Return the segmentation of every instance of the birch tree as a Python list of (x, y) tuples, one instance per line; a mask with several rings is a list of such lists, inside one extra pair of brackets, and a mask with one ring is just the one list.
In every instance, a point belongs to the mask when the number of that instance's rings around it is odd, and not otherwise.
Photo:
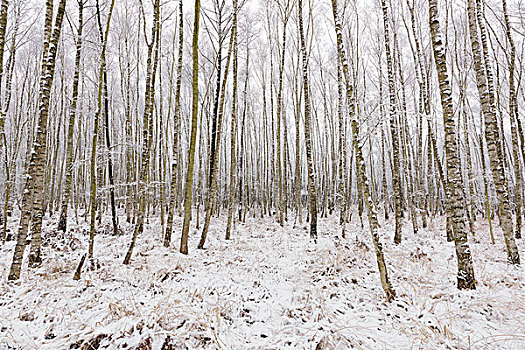
[(190, 222), (191, 218), (192, 202), (193, 174), (194, 170), (196, 138), (197, 134), (198, 114), (198, 103), (199, 97), (198, 76), (199, 68), (198, 57), (199, 53), (198, 49), (199, 33), (200, 11), (200, 0), (195, 0), (194, 11), (194, 27), (192, 45), (193, 64), (192, 73), (192, 109), (191, 128), (190, 143), (188, 153), (188, 163), (185, 183), (184, 196), (184, 217), (181, 240), (180, 252), (184, 254), (188, 254), (188, 239)]
[(304, 106), (305, 132), (306, 153), (308, 178), (308, 197), (310, 216), (310, 238), (317, 240), (317, 197), (315, 185), (315, 175), (316, 177), (312, 156), (311, 126), (310, 105), (310, 94), (308, 74), (308, 62), (306, 50), (306, 45), (303, 20), (303, 11), (302, 0), (298, 0), (298, 14), (300, 43), (300, 47), (302, 59), (302, 70)]
[(173, 116), (174, 120), (173, 125), (174, 130), (173, 135), (173, 144), (172, 148), (173, 156), (171, 170), (171, 176), (170, 199), (168, 209), (168, 215), (164, 242), (164, 246), (168, 247), (171, 241), (173, 219), (177, 197), (175, 192), (176, 188), (178, 172), (178, 164), (177, 160), (179, 149), (180, 118), (181, 110), (181, 96), (182, 75), (183, 59), (184, 35), (184, 25), (183, 0), (179, 0), (179, 33), (178, 52), (177, 75), (175, 98), (175, 108)]
[[(507, 251), (507, 258), (509, 263), (514, 264), (520, 264), (520, 259), (517, 247), (514, 238), (512, 211), (510, 205), (510, 201), (507, 190), (507, 183), (502, 162), (503, 156), (501, 149), (498, 144), (500, 137), (495, 108), (493, 91), (488, 87), (491, 68), (488, 64), (486, 48), (481, 49), (479, 38), (478, 26), (481, 22), (481, 17), (476, 8), (476, 0), (468, 0), (467, 6), (468, 22), (471, 46), (473, 56), (476, 79), (480, 100), (482, 113), (486, 131), (486, 139), (489, 158), (498, 200), (498, 211), (500, 218)], [(486, 34), (482, 30), (481, 35), (482, 42)]]
[(346, 88), (346, 97), (349, 104), (350, 112), (351, 127), (353, 135), (353, 146), (356, 156), (356, 161), (358, 181), (358, 186), (361, 186), (367, 197), (365, 201), (367, 210), (370, 230), (376, 255), (381, 284), (386, 296), (387, 301), (391, 301), (395, 298), (396, 294), (390, 282), (388, 275), (388, 271), (383, 252), (382, 245), (379, 239), (378, 230), (378, 226), (377, 211), (370, 195), (370, 190), (365, 167), (365, 163), (363, 155), (362, 147), (359, 143), (359, 126), (355, 110), (355, 104), (353, 88), (350, 81), (350, 77), (346, 55), (343, 42), (343, 37), (341, 23), (339, 19), (337, 0), (332, 0), (332, 9), (334, 21), (336, 37), (337, 50)]
[[(227, 223), (225, 237), (228, 241), (231, 237), (234, 203), (235, 189), (236, 155), (236, 134), (237, 112), (237, 94), (238, 72), (238, 0), (233, 0), (233, 17), (232, 22), (233, 44), (233, 91), (231, 119), (231, 131), (230, 135), (231, 139), (230, 144), (230, 174), (229, 183), (228, 206)], [(248, 48), (247, 50), (247, 60), (248, 62)]]
[[(512, 29), (509, 18), (506, 0), (502, 0), (502, 5), (504, 17), (505, 29), (505, 35), (510, 48), (510, 52), (507, 56), (509, 67), (509, 111), (511, 123), (513, 155), (515, 160), (514, 171), (516, 182), (515, 196), (516, 214), (516, 227), (515, 238), (521, 238), (522, 220), (522, 194), (523, 186), (522, 169), (520, 161), (520, 155), (518, 141), (518, 134), (521, 144), (523, 153), (524, 137), (520, 119), (519, 120), (518, 98), (515, 80), (516, 64), (516, 47), (511, 33)], [(525, 152), (522, 154), (525, 156)]]
[(65, 11), (66, 0), (61, 0), (56, 14), (54, 30), (52, 32), (53, 14), (53, 0), (46, 0), (46, 16), (44, 28), (44, 43), (40, 82), (39, 98), (40, 102), (36, 124), (36, 136), (27, 162), (26, 177), (21, 206), (21, 215), (18, 228), (17, 242), (15, 248), (9, 275), (9, 280), (17, 280), (20, 276), (21, 268), (29, 223), (31, 218), (31, 232), (32, 236), (29, 262), (31, 266), (39, 266), (42, 261), (40, 248), (43, 213), (44, 172), (47, 148), (47, 125), (49, 112), (50, 96), (55, 70), (55, 60), (59, 43)]
[(160, 0), (155, 0), (153, 9), (154, 15), (150, 39), (147, 43), (148, 52), (147, 61), (147, 75), (146, 79), (145, 100), (142, 128), (143, 141), (139, 180), (139, 202), (138, 215), (130, 245), (126, 255), (122, 264), (129, 264), (136, 242), (138, 235), (142, 233), (144, 229), (144, 220), (146, 212), (148, 184), (148, 173), (151, 155), (151, 151), (153, 140), (153, 118), (155, 94), (154, 90), (155, 86), (159, 54), (160, 26)]
[(452, 90), (449, 79), (447, 63), (440, 31), (438, 16), (437, 0), (429, 0), (428, 4), (429, 8), (429, 15), (430, 31), (436, 69), (438, 76), (445, 133), (445, 145), (447, 164), (447, 172), (448, 176), (447, 183), (448, 188), (447, 193), (447, 210), (452, 211), (453, 237), (455, 243), (458, 266), (458, 270), (457, 285), (459, 289), (476, 289), (476, 283), (470, 249), (468, 243), (468, 237), (465, 219), (464, 197), (461, 173), (460, 171), (461, 167), (453, 109), (452, 98), (451, 94)]
[(72, 101), (70, 109), (69, 120), (67, 130), (67, 138), (65, 172), (65, 184), (63, 192), (58, 227), (59, 230), (66, 232), (68, 213), (68, 206), (70, 198), (72, 184), (73, 152), (73, 142), (78, 101), (81, 63), (82, 55), (82, 37), (84, 22), (83, 18), (84, 6), (84, 0), (78, 0), (78, 9), (79, 13), (78, 18), (78, 26), (76, 44), (75, 69), (72, 91)]
[[(4, 72), (4, 55), (6, 40), (6, 30), (8, 22), (8, 14), (9, 0), (2, 0), (0, 7), (0, 139), (0, 145), (1, 143), (0, 153), (7, 153), (7, 145), (5, 131), (5, 117), (4, 108), (2, 102), (2, 91)], [(4, 228), (0, 236), (0, 241), (4, 242), (6, 237), (6, 231)], [(3, 216), (4, 217), (0, 216), (0, 220), (7, 221), (6, 213), (4, 210)], [(9, 171), (7, 162), (5, 165), (6, 176)], [(6, 203), (8, 198), (6, 197)], [(4, 222), (4, 227), (6, 225)]]
[[(98, 80), (97, 111), (94, 117), (92, 142), (91, 145), (90, 181), (90, 231), (88, 251), (88, 257), (91, 261), (94, 257), (94, 251), (95, 229), (96, 220), (97, 200), (96, 166), (97, 148), (99, 133), (99, 129), (100, 117), (103, 112), (103, 100), (104, 78), (104, 73), (106, 69), (106, 56), (107, 44), (112, 15), (115, 3), (115, 0), (112, 0), (109, 11), (103, 36), (101, 36), (101, 43), (102, 47), (100, 57), (100, 64)], [(98, 1), (96, 9), (97, 13), (97, 19), (99, 22), (99, 26), (101, 26), (100, 19), (100, 7)]]
[(396, 105), (396, 90), (394, 78), (394, 67), (390, 44), (389, 23), (388, 9), (385, 1), (381, 0), (381, 4), (383, 15), (385, 48), (387, 64), (388, 80), (388, 86), (390, 113), (390, 130), (391, 134), (393, 155), (392, 159), (393, 163), (392, 176), (392, 181), (394, 192), (395, 227), (394, 242), (398, 244), (401, 242), (401, 235), (403, 211), (402, 206), (401, 181), (400, 171), (401, 171), (400, 161), (399, 140), (399, 118)]

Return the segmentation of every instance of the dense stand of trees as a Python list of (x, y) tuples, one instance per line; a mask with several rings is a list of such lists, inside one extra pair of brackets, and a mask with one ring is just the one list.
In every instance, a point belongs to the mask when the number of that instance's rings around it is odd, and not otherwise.
[[(403, 245), (403, 229), (417, 233), (442, 214), (447, 220), (443, 238), (455, 243), (458, 266), (458, 289), (473, 289), (477, 285), (469, 242), (479, 225), (488, 225), (491, 244), (501, 230), (509, 264), (521, 264), (516, 239), (521, 239), (525, 148), (523, 125), (525, 51), (523, 5), (520, 1), (494, 0), (428, 0), (325, 1), (297, 0), (195, 0), (193, 6), (186, 1), (132, 0), (2, 0), (0, 10), (0, 109), (1, 179), (1, 241), (16, 240), (9, 279), (19, 279), (26, 245), (30, 242), (30, 268), (46, 262), (41, 252), (42, 220), (53, 218), (62, 232), (70, 228), (67, 221), (90, 224), (87, 262), (96, 258), (96, 237), (109, 222), (109, 234), (126, 234), (122, 227), (134, 227), (124, 264), (131, 263), (136, 242), (149, 218), (159, 216), (163, 231), (158, 242), (166, 247), (180, 243), (180, 253), (188, 254), (194, 248), (205, 248), (208, 234), (235, 236), (235, 224), (250, 217), (272, 217), (281, 225), (301, 225), (308, 220), (313, 245), (318, 236), (317, 219), (337, 214), (343, 238), (346, 224), (355, 219), (372, 235), (382, 287), (389, 301), (396, 296), (388, 277), (388, 259), (380, 243), (388, 239)], [(228, 216), (224, 232), (210, 232), (210, 222), (220, 215)], [(393, 231), (380, 231), (379, 211), (388, 223), (393, 212)], [(200, 243), (189, 241), (190, 226), (202, 229)], [(175, 215), (184, 215), (182, 230), (173, 225)], [(75, 277), (79, 279), (84, 257)]]

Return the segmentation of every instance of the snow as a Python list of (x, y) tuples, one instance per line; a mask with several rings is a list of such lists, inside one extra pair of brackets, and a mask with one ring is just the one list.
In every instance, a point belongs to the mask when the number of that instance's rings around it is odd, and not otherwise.
[[(189, 256), (178, 253), (178, 242), (183, 218), (175, 217), (174, 245), (170, 248), (162, 247), (159, 219), (150, 219), (138, 240), (131, 264), (121, 265), (134, 227), (123, 224), (125, 235), (114, 238), (109, 220), (97, 229), (94, 269), (87, 260), (81, 281), (73, 281), (72, 276), (80, 258), (87, 249), (88, 225), (71, 221), (67, 234), (55, 232), (57, 217), (46, 221), (43, 252), (45, 258), (43, 267), (28, 271), (25, 263), (20, 282), (6, 281), (14, 246), (12, 241), (0, 247), (0, 349), (70, 349), (98, 338), (100, 349), (135, 348), (139, 345), (150, 344), (152, 349), (160, 349), (165, 342), (171, 342), (175, 349), (469, 349), (525, 349), (525, 276), (522, 268), (508, 265), (501, 230), (495, 229), (497, 243), (491, 246), (486, 223), (478, 222), (471, 244), (478, 287), (475, 291), (458, 291), (455, 285), (457, 268), (453, 243), (446, 243), (443, 218), (434, 219), (429, 228), (423, 229), (414, 237), (409, 222), (405, 220), (402, 243), (397, 246), (392, 243), (393, 233), (392, 222), (383, 225), (379, 232), (389, 270), (389, 276), (398, 296), (391, 304), (386, 303), (379, 281), (373, 248), (367, 226), (362, 231), (356, 212), (352, 222), (346, 225), (346, 240), (339, 237), (338, 215), (319, 220), (319, 237), (316, 244), (309, 239), (309, 224), (279, 226), (270, 219), (251, 218), (235, 227), (231, 242), (223, 239), (226, 218), (213, 217), (205, 251), (195, 249), (200, 233), (192, 223)], [(518, 244), (523, 259), (524, 245), (521, 239)]]

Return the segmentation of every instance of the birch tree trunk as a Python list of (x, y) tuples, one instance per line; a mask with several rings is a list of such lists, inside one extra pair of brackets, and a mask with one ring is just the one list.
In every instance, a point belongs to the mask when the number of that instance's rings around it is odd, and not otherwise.
[[(289, 16), (288, 15), (288, 8), (286, 8), (283, 20), (283, 28), (281, 52), (281, 61), (279, 65), (279, 77), (276, 114), (276, 118), (277, 128), (276, 132), (277, 146), (277, 163), (276, 165), (277, 169), (279, 193), (278, 210), (279, 225), (284, 226), (285, 199), (286, 193), (283, 193), (283, 168), (285, 168), (285, 161), (283, 167), (281, 167), (281, 119), (286, 123), (286, 119), (282, 117), (283, 104), (282, 106), (283, 78), (285, 61), (286, 47), (286, 40), (287, 34), (286, 30)], [(284, 141), (286, 144), (286, 137)]]
[(338, 105), (337, 109), (339, 125), (339, 145), (340, 149), (339, 154), (339, 189), (338, 198), (340, 213), (339, 223), (341, 227), (341, 234), (344, 239), (345, 237), (346, 215), (347, 206), (346, 195), (347, 148), (346, 147), (346, 119), (343, 115), (344, 97), (343, 88), (344, 90), (340, 61), (337, 67)]
[(299, 75), (299, 62), (300, 58), (297, 56), (297, 69), (294, 80), (295, 90), (294, 96), (296, 101), (295, 112), (295, 131), (296, 135), (295, 144), (296, 149), (295, 162), (295, 188), (296, 220), (298, 219), (299, 224), (302, 224), (302, 187), (301, 164), (300, 134), (301, 98), (300, 99), (301, 94), (300, 89), (301, 89), (298, 77)]
[(160, 0), (155, 0), (154, 7), (154, 15), (152, 27), (151, 42), (148, 43), (147, 74), (146, 80), (145, 103), (142, 129), (143, 139), (142, 155), (139, 178), (139, 189), (138, 193), (139, 199), (139, 207), (137, 220), (131, 242), (127, 253), (122, 264), (129, 264), (136, 242), (138, 235), (142, 233), (144, 228), (144, 219), (146, 210), (148, 193), (148, 176), (151, 153), (151, 149), (153, 141), (153, 118), (155, 94), (154, 90), (155, 86), (159, 54), (160, 28)]
[[(7, 65), (7, 75), (5, 81), (5, 104), (0, 103), (0, 142), (3, 146), (3, 150), (5, 171), (5, 188), (3, 212), (3, 217), (0, 215), (0, 224), (3, 218), (3, 223), (2, 232), (0, 236), (2, 243), (7, 237), (7, 223), (10, 207), (10, 197), (12, 188), (15, 182), (12, 180), (10, 167), (13, 162), (9, 159), (7, 144), (7, 139), (5, 131), (5, 118), (10, 108), (11, 100), (13, 93), (12, 85), (16, 58), (17, 54), (17, 48), (19, 41), (17, 40), (20, 27), (20, 22), (21, 18), (19, 14), (15, 17), (13, 32), (11, 41), (10, 56)], [(2, 68), (2, 74), (0, 74), (0, 86), (3, 80), (2, 78), (4, 74)], [(2, 94), (2, 90), (0, 87), (0, 97)], [(23, 104), (21, 100), (19, 104)]]
[(224, 110), (226, 87), (232, 53), (233, 43), (235, 34), (232, 27), (232, 29), (228, 53), (224, 76), (222, 84), (223, 88), (221, 94), (218, 109), (219, 107), (218, 116), (218, 129), (216, 135), (217, 144), (214, 150), (210, 156), (213, 158), (210, 164), (210, 180), (209, 189), (206, 201), (206, 212), (205, 221), (199, 244), (197, 249), (203, 249), (206, 240), (211, 218), (213, 206), (217, 190), (217, 175), (220, 151), (220, 146), (221, 142)]
[(66, 0), (62, 0), (59, 4), (55, 20), (54, 28), (50, 43), (48, 52), (46, 74), (44, 77), (44, 92), (41, 96), (41, 105), (47, 105), (40, 115), (38, 127), (36, 141), (33, 145), (36, 152), (35, 166), (36, 176), (31, 176), (31, 179), (35, 178), (35, 191), (33, 197), (33, 206), (31, 218), (31, 249), (29, 257), (29, 266), (38, 267), (41, 263), (41, 245), (42, 223), (45, 210), (44, 195), (45, 190), (44, 185), (45, 167), (47, 156), (47, 133), (50, 98), (53, 82), (55, 70), (55, 62), (62, 29), (62, 24), (65, 13)]
[[(100, 59), (101, 61), (99, 70), (98, 93), (97, 101), (98, 105), (94, 120), (93, 133), (91, 148), (90, 181), (90, 233), (88, 251), (88, 258), (91, 260), (94, 256), (94, 249), (95, 227), (97, 203), (96, 164), (96, 156), (99, 133), (99, 126), (100, 116), (102, 112), (103, 85), (103, 79), (106, 68), (106, 54), (109, 31), (115, 0), (112, 0), (103, 37), (101, 54)], [(100, 10), (98, 0), (97, 1), (97, 17), (100, 22)]]
[(65, 11), (66, 0), (61, 0), (57, 12), (54, 29), (52, 32), (53, 10), (53, 0), (46, 0), (46, 16), (44, 28), (44, 46), (40, 82), (39, 99), (40, 103), (36, 120), (36, 136), (27, 163), (27, 180), (23, 190), (21, 206), (21, 217), (19, 223), (17, 241), (8, 279), (15, 280), (20, 277), (21, 268), (30, 218), (32, 236), (29, 262), (30, 266), (37, 266), (42, 263), (40, 252), (42, 219), (44, 211), (43, 204), (43, 192), (47, 145), (47, 129), (51, 90), (55, 69), (55, 60), (62, 27), (62, 23)]
[(199, 56), (198, 47), (200, 12), (200, 0), (195, 0), (194, 11), (195, 9), (194, 22), (194, 28), (192, 45), (193, 65), (192, 90), (192, 113), (191, 128), (190, 143), (188, 157), (188, 165), (185, 183), (184, 196), (184, 217), (181, 240), (180, 252), (184, 254), (188, 254), (188, 239), (191, 216), (192, 204), (192, 196), (195, 149), (198, 119), (198, 102), (199, 98), (198, 91), (198, 54)]
[(178, 157), (179, 147), (180, 117), (180, 102), (182, 77), (184, 34), (183, 32), (184, 26), (183, 0), (179, 0), (179, 34), (178, 53), (177, 76), (175, 102), (174, 120), (173, 125), (174, 129), (173, 140), (173, 155), (171, 171), (170, 199), (168, 209), (168, 215), (164, 240), (164, 246), (168, 247), (171, 242), (171, 238), (174, 212), (175, 210), (177, 196), (176, 193), (176, 189), (178, 174), (178, 165), (177, 161)]
[(502, 0), (503, 11), (504, 15), (505, 29), (506, 38), (510, 47), (510, 54), (508, 55), (509, 67), (509, 106), (511, 126), (513, 150), (513, 154), (515, 161), (514, 168), (516, 180), (516, 195), (515, 199), (516, 211), (516, 227), (515, 238), (521, 239), (522, 217), (522, 198), (523, 182), (520, 164), (520, 155), (518, 141), (518, 134), (520, 137), (520, 141), (523, 147), (524, 141), (523, 132), (519, 130), (520, 121), (519, 118), (517, 93), (515, 83), (516, 57), (516, 48), (511, 33), (512, 29), (509, 18), (506, 0)]
[(394, 239), (394, 243), (399, 244), (401, 241), (402, 233), (401, 235), (403, 213), (402, 206), (401, 179), (400, 173), (401, 169), (400, 163), (399, 138), (399, 126), (398, 122), (399, 118), (397, 114), (396, 101), (396, 90), (394, 78), (394, 68), (390, 45), (390, 39), (387, 6), (385, 0), (381, 0), (382, 12), (383, 12), (384, 34), (388, 76), (388, 87), (390, 107), (390, 128), (392, 140), (393, 160), (392, 182), (394, 191), (395, 230)]
[[(4, 159), (7, 159), (7, 145), (5, 131), (5, 116), (2, 98), (2, 93), (4, 70), (4, 55), (6, 39), (6, 30), (8, 22), (8, 14), (9, 0), (2, 0), (0, 11), (0, 139), (0, 157), (4, 152)], [(9, 193), (9, 172), (8, 161), (5, 162), (6, 183), (7, 182), (4, 208), (7, 208), (8, 197)], [(2, 219), (4, 222), (4, 227), (0, 234), (0, 240), (3, 244), (6, 238), (6, 223), (7, 219), (6, 210), (4, 210), (3, 216), (0, 216), (0, 224)]]
[[(8, 14), (9, 0), (2, 0), (0, 7), (0, 97), (2, 96), (2, 85), (4, 73), (4, 55), (6, 40), (6, 31), (8, 23)], [(0, 132), (2, 136), (2, 140), (0, 141), (4, 142), (5, 138), (4, 131), (5, 123), (5, 115), (1, 111), (3, 111), (2, 104), (2, 100), (0, 99)], [(4, 148), (7, 146), (3, 143), (2, 147)]]
[[(238, 12), (238, 0), (233, 0), (233, 18), (232, 22), (233, 42), (233, 87), (232, 108), (231, 127), (230, 160), (230, 176), (229, 183), (228, 206), (227, 226), (226, 227), (225, 239), (229, 240), (231, 236), (232, 225), (234, 204), (235, 192), (236, 159), (236, 134), (237, 112), (237, 94), (238, 72)], [(247, 45), (246, 61), (248, 62), (249, 50)], [(248, 63), (245, 71), (248, 78)]]
[[(108, 70), (104, 69), (103, 76), (103, 87), (104, 109), (104, 129), (106, 145), (107, 157), (107, 168), (109, 183), (109, 196), (112, 221), (113, 233), (115, 236), (118, 235), (118, 221), (115, 202), (115, 187), (113, 169), (113, 158), (111, 146), (109, 118), (109, 114), (110, 112), (109, 107), (108, 86), (107, 71)], [(100, 34), (102, 38), (102, 34), (102, 27), (100, 27)]]
[(369, 224), (376, 255), (381, 284), (386, 296), (387, 301), (391, 301), (395, 298), (396, 294), (389, 280), (387, 267), (378, 233), (378, 226), (377, 211), (370, 195), (369, 183), (367, 178), (364, 159), (361, 145), (359, 145), (359, 129), (357, 117), (355, 113), (355, 105), (353, 89), (350, 80), (348, 64), (343, 43), (342, 29), (338, 14), (337, 4), (337, 0), (332, 0), (332, 8), (335, 25), (337, 44), (337, 49), (342, 70), (346, 86), (346, 94), (347, 100), (350, 105), (350, 114), (354, 149), (356, 156), (356, 162), (358, 181), (358, 186), (361, 185), (367, 198), (365, 200), (368, 216)]
[[(488, 88), (490, 67), (483, 64), (485, 61), (482, 54), (478, 37), (478, 23), (476, 23), (476, 13), (475, 0), (468, 0), (467, 13), (470, 38), (477, 84), (486, 131), (486, 138), (490, 163), (491, 168), (497, 193), (499, 213), (504, 237), (507, 250), (507, 258), (509, 263), (514, 264), (520, 264), (520, 259), (517, 247), (514, 238), (512, 212), (508, 195), (506, 179), (502, 162), (503, 156), (501, 149), (498, 144), (500, 137), (495, 109), (493, 92)], [(485, 34), (482, 31), (482, 41)]]
[(446, 154), (448, 175), (447, 182), (447, 210), (452, 211), (453, 238), (455, 243), (458, 266), (458, 289), (476, 289), (476, 284), (471, 255), (468, 240), (468, 236), (465, 219), (464, 197), (461, 173), (461, 162), (458, 148), (451, 93), (452, 93), (451, 85), (449, 79), (446, 58), (444, 50), (439, 26), (437, 0), (429, 0), (429, 15), (430, 31), (435, 62), (439, 83), (445, 133), (445, 148)]
[(67, 228), (68, 206), (70, 199), (72, 180), (73, 154), (73, 143), (75, 123), (77, 110), (81, 60), (82, 46), (83, 16), (84, 0), (80, 0), (78, 3), (79, 18), (78, 16), (78, 28), (76, 46), (75, 71), (73, 80), (72, 95), (72, 101), (70, 111), (68, 127), (65, 172), (65, 181), (64, 190), (62, 198), (60, 216), (58, 225), (58, 229), (65, 232)]
[(308, 196), (310, 216), (310, 238), (317, 240), (317, 197), (315, 185), (315, 173), (312, 154), (311, 126), (309, 89), (308, 68), (308, 63), (306, 51), (306, 44), (305, 40), (302, 10), (302, 0), (298, 1), (300, 47), (302, 58), (303, 88), (305, 111), (304, 109), (305, 125), (305, 138), (307, 163), (308, 181)]

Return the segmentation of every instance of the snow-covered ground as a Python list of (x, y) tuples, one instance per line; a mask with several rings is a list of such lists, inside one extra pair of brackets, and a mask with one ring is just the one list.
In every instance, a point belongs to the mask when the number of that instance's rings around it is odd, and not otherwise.
[[(173, 247), (162, 248), (160, 220), (151, 219), (138, 240), (131, 266), (122, 265), (133, 227), (124, 225), (125, 235), (115, 237), (100, 231), (95, 243), (96, 269), (85, 269), (80, 281), (73, 281), (72, 277), (77, 264), (87, 247), (87, 226), (70, 224), (71, 231), (64, 235), (55, 231), (56, 223), (51, 221), (45, 229), (44, 264), (40, 269), (28, 271), (25, 264), (20, 282), (6, 282), (15, 242), (9, 242), (0, 247), (0, 349), (137, 349), (513, 349), (525, 349), (525, 274), (523, 268), (508, 266), (501, 231), (495, 228), (496, 244), (491, 246), (487, 227), (478, 221), (475, 237), (471, 239), (478, 288), (474, 291), (457, 291), (456, 286), (456, 263), (453, 244), (445, 241), (442, 219), (436, 219), (428, 229), (413, 236), (410, 222), (405, 223), (403, 242), (397, 246), (392, 243), (393, 233), (391, 223), (383, 225), (381, 234), (392, 283), (397, 293), (396, 301), (386, 304), (379, 281), (373, 248), (367, 228), (362, 231), (356, 219), (347, 227), (347, 239), (340, 238), (336, 218), (320, 219), (319, 226), (320, 237), (316, 245), (310, 241), (306, 222), (295, 227), (289, 222), (283, 228), (269, 219), (249, 218), (245, 224), (237, 224), (231, 241), (223, 241), (225, 220), (213, 218), (206, 250), (196, 250), (199, 234), (192, 225), (189, 256), (178, 253), (179, 235), (182, 219), (176, 218)], [(525, 265), (524, 240), (517, 243)], [(99, 230), (110, 233), (111, 229), (105, 226)]]

